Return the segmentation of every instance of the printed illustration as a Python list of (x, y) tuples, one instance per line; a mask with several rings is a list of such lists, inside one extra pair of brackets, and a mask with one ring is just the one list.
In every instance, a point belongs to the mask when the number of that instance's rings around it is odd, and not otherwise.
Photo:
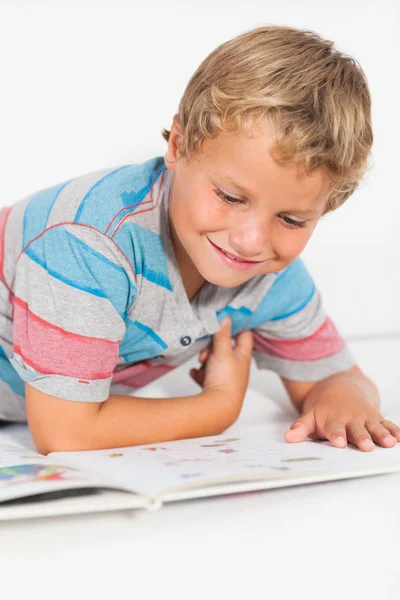
[(303, 462), (308, 461), (321, 460), (321, 458), (317, 457), (298, 457), (300, 458), (281, 459), (281, 462)]
[(217, 447), (223, 445), (225, 445), (232, 442), (240, 441), (240, 438), (229, 438), (221, 440), (216, 440), (211, 444), (204, 444), (199, 446), (205, 448), (209, 447), (209, 448), (213, 447)]
[(70, 467), (58, 465), (30, 464), (18, 465), (0, 468), (0, 484), (11, 485), (15, 485), (25, 483), (34, 483), (48, 481), (65, 481), (80, 480), (87, 479), (81, 473)]

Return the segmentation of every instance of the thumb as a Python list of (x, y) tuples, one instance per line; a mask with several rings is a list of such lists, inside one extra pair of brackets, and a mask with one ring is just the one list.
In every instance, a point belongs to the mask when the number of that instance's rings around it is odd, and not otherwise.
[(292, 424), (289, 430), (285, 432), (284, 437), (287, 442), (300, 442), (305, 440), (310, 435), (315, 432), (315, 420), (313, 411), (304, 414)]
[(220, 326), (220, 330), (213, 335), (213, 352), (216, 353), (221, 352), (225, 352), (228, 350), (232, 350), (231, 325), (231, 318), (227, 317), (221, 321)]

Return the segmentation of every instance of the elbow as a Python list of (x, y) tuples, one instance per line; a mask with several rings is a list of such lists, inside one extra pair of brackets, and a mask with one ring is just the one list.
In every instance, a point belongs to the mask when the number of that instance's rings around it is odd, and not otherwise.
[(36, 448), (39, 453), (46, 456), (51, 453), (58, 452), (68, 452), (90, 450), (95, 448), (93, 421), (92, 419), (84, 420), (78, 427), (76, 423), (55, 423), (51, 427), (50, 424), (28, 419), (29, 429)]
[(54, 435), (50, 437), (32, 434), (33, 439), (37, 452), (46, 456), (51, 453), (58, 452), (67, 452), (80, 451), (90, 449), (86, 440), (81, 437), (77, 438), (73, 436)]
[(62, 399), (45, 394), (26, 384), (26, 404), (28, 425), (36, 448), (40, 454), (47, 455), (53, 452), (67, 452), (93, 449), (93, 443), (96, 438), (97, 422), (97, 417), (101, 403), (87, 403)]

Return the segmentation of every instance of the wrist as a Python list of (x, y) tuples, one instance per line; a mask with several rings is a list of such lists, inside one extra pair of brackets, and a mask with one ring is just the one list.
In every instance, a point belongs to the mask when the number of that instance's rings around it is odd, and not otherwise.
[(201, 393), (208, 408), (215, 416), (219, 424), (222, 431), (226, 429), (234, 423), (240, 415), (243, 399), (236, 395), (231, 394), (228, 390), (224, 390), (217, 388), (207, 388)]
[(349, 392), (372, 405), (375, 409), (380, 410), (380, 400), (378, 390), (371, 380), (363, 375), (343, 372), (334, 375), (318, 382), (317, 383), (303, 402), (302, 412), (306, 412), (319, 402), (327, 401), (325, 399), (346, 396)]

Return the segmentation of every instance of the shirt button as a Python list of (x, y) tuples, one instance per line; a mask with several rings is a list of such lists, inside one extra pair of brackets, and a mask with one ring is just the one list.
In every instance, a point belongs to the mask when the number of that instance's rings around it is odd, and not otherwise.
[(192, 341), (191, 337), (189, 336), (182, 336), (180, 340), (181, 345), (186, 346), (190, 345)]

